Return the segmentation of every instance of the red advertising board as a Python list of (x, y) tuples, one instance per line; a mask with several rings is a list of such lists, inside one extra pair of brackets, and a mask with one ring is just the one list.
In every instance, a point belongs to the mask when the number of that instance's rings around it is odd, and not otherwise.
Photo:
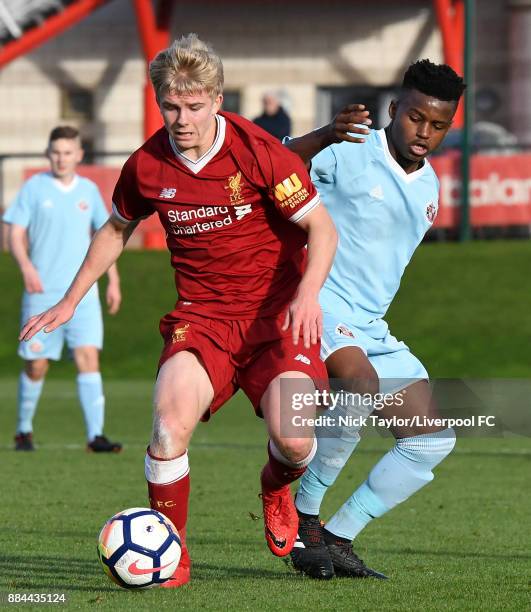
[[(531, 154), (507, 155), (473, 155), (471, 161), (470, 202), (470, 217), (471, 225), (476, 227), (487, 226), (531, 225)], [(461, 188), (460, 173), (460, 155), (450, 153), (430, 160), (440, 180), (440, 189), (439, 212), (434, 226), (444, 228), (457, 227), (459, 220), (460, 192)]]
[[(77, 170), (80, 175), (88, 178), (97, 184), (107, 208), (110, 210), (112, 206), (112, 197), (115, 186), (120, 174), (120, 168), (95, 165), (80, 165)], [(162, 249), (166, 248), (165, 233), (160, 223), (157, 215), (153, 215), (141, 222), (135, 232), (135, 236), (141, 238), (136, 241), (131, 240), (131, 243), (152, 249)], [(48, 168), (29, 168), (24, 173), (25, 180), (37, 172), (46, 171)]]
[[(473, 227), (488, 226), (531, 225), (531, 154), (519, 154), (517, 155), (473, 155), (471, 161), (470, 201), (471, 207), (470, 218)], [(459, 224), (460, 194), (461, 185), (460, 176), (460, 154), (449, 153), (430, 160), (440, 180), (440, 190), (439, 211), (434, 224), (435, 228), (454, 228)], [(78, 170), (80, 174), (94, 181), (98, 186), (109, 209), (111, 205), (114, 186), (120, 173), (120, 169), (103, 166), (81, 165)], [(134, 234), (141, 236), (140, 244), (146, 248), (165, 248), (165, 234), (155, 214), (140, 224)], [(30, 169), (25, 172), (25, 178), (42, 169)]]

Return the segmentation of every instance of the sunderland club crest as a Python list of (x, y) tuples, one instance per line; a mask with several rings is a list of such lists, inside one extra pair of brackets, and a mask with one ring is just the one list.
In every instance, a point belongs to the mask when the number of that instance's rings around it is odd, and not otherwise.
[(437, 214), (437, 209), (433, 202), (429, 202), (427, 205), (426, 210), (426, 216), (429, 222), (433, 223)]

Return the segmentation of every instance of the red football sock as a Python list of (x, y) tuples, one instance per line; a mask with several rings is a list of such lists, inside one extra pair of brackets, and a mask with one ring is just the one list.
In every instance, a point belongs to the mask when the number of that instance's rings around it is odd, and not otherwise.
[(299, 467), (292, 467), (277, 460), (272, 454), (268, 444), (268, 450), (269, 460), (263, 469), (261, 477), (262, 484), (268, 489), (276, 490), (297, 480), (306, 470), (307, 466)]
[(190, 489), (190, 477), (187, 475), (174, 483), (161, 485), (148, 482), (148, 490), (151, 508), (160, 512), (169, 518), (177, 529), (184, 545), (186, 537), (186, 527), (188, 508), (188, 504)]
[[(188, 470), (185, 475), (174, 481), (166, 484), (159, 484), (148, 481), (148, 491), (151, 508), (160, 512), (170, 519), (178, 531), (184, 546), (186, 543), (186, 528), (188, 509), (188, 505), (190, 490), (190, 478)], [(151, 454), (148, 448), (148, 456), (157, 461), (165, 461), (156, 457)]]

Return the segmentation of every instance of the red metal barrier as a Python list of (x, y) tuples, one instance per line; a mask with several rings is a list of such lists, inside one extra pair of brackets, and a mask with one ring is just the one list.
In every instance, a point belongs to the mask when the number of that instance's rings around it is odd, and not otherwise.
[[(464, 50), (465, 42), (464, 27), (465, 19), (464, 4), (463, 0), (433, 0), (433, 6), (439, 27), (442, 43), (445, 63), (449, 64), (459, 75), (464, 75)], [(454, 120), (454, 127), (462, 127), (464, 119), (464, 101), (460, 100)]]

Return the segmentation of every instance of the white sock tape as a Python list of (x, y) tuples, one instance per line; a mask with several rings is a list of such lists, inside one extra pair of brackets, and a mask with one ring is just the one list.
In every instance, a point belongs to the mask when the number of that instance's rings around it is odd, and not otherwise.
[(156, 484), (169, 484), (178, 481), (187, 475), (189, 472), (188, 454), (187, 451), (182, 455), (172, 460), (158, 460), (151, 457), (146, 452), (145, 463), (145, 474), (147, 481)]

